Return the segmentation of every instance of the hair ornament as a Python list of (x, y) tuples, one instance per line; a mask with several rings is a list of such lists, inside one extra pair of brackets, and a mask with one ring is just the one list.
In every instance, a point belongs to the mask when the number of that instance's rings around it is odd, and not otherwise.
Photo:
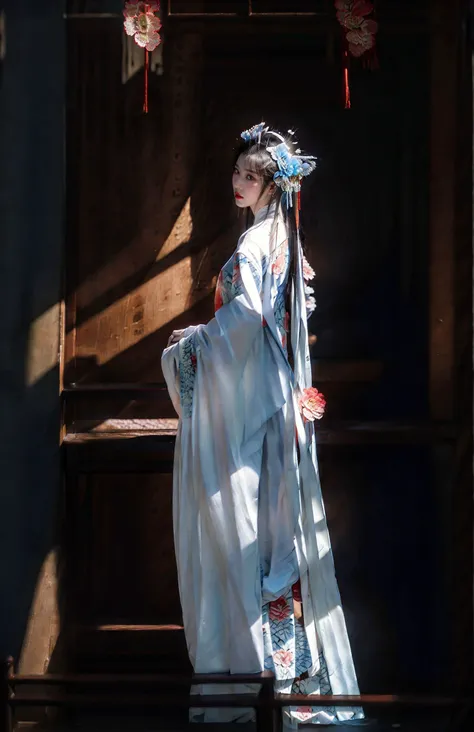
[[(301, 149), (297, 148), (293, 153), (282, 135), (266, 126), (264, 121), (242, 132), (241, 136), (244, 141), (249, 142), (253, 140), (261, 144), (262, 135), (273, 136), (278, 140), (278, 144), (265, 147), (277, 164), (278, 170), (274, 175), (274, 181), (282, 190), (285, 194), (285, 200), (288, 207), (292, 207), (292, 194), (300, 192), (302, 179), (315, 170), (317, 157), (301, 155)], [(294, 136), (295, 130), (289, 129), (287, 134)]]
[(266, 148), (278, 166), (278, 170), (274, 175), (274, 182), (284, 191), (287, 206), (292, 207), (292, 194), (300, 191), (303, 177), (309, 175), (316, 168), (316, 158), (312, 156), (301, 156), (299, 148), (294, 155), (288, 146), (285, 142), (281, 142), (280, 144)]
[(265, 121), (255, 125), (249, 129), (245, 130), (241, 133), (241, 137), (245, 142), (249, 142), (252, 140), (256, 140), (260, 143), (262, 133), (265, 131), (268, 131), (268, 127), (265, 126)]

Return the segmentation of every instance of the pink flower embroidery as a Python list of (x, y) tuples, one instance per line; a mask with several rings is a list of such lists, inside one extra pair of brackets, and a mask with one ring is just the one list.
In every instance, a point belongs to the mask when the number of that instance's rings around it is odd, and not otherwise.
[(191, 363), (194, 371), (196, 371), (197, 365), (197, 359), (195, 354), (192, 354), (191, 357)]
[(300, 721), (305, 721), (309, 719), (313, 716), (312, 708), (308, 706), (300, 706), (302, 707), (297, 707), (295, 711), (298, 715)]
[(323, 395), (315, 387), (304, 389), (298, 400), (299, 407), (305, 421), (313, 421), (316, 419), (321, 419), (325, 411), (326, 401)]
[(125, 18), (124, 25), (125, 32), (130, 36), (134, 36), (135, 42), (140, 46), (151, 52), (160, 44), (161, 38), (158, 32), (161, 27), (161, 20), (153, 14), (159, 10), (159, 4), (154, 0), (149, 0), (147, 3), (140, 0), (129, 0), (125, 5), (123, 13)]
[(272, 265), (272, 270), (273, 274), (278, 275), (282, 274), (284, 272), (286, 261), (286, 256), (284, 252), (277, 257), (275, 261)]
[(269, 616), (270, 620), (281, 621), (287, 618), (290, 614), (290, 608), (288, 604), (284, 598), (282, 596), (276, 600), (269, 603)]
[(309, 281), (313, 279), (315, 276), (315, 272), (314, 270), (309, 263), (304, 255), (303, 256), (303, 277), (305, 281)]
[(278, 650), (274, 655), (274, 660), (275, 664), (280, 665), (286, 668), (291, 667), (293, 660), (293, 652), (286, 650)]

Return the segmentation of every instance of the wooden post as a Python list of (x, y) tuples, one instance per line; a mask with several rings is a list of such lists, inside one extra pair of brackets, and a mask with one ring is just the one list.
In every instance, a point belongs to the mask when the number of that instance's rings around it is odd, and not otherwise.
[(430, 226), (430, 358), (429, 396), (431, 417), (436, 420), (449, 420), (453, 418), (454, 395), (454, 271), (455, 241), (455, 189), (457, 81), (457, 35), (461, 0), (446, 3), (442, 0), (433, 0), (431, 23), (431, 113)]
[(269, 678), (265, 678), (262, 683), (259, 695), (259, 705), (256, 709), (256, 728), (257, 732), (273, 732), (274, 727), (273, 723), (274, 717), (274, 679), (272, 674)]
[(444, 584), (447, 589), (446, 611), (450, 622), (447, 680), (448, 688), (456, 690), (470, 688), (473, 676), (472, 647), (473, 628), (472, 609), (472, 494), (471, 367), (463, 361), (470, 358), (472, 329), (471, 302), (469, 292), (472, 262), (468, 241), (466, 247), (466, 183), (471, 186), (469, 166), (471, 153), (467, 118), (471, 85), (469, 63), (471, 50), (466, 48), (467, 0), (457, 0), (447, 3), (442, 0), (433, 0), (431, 22), (431, 118), (430, 245), (430, 410), (433, 420), (452, 420), (461, 427), (454, 454), (447, 447), (434, 449), (434, 474), (439, 476), (438, 503), (443, 520)]

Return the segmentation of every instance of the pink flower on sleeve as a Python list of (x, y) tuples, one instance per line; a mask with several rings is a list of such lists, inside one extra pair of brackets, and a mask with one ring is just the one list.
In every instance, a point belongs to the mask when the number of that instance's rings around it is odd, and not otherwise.
[(273, 274), (278, 275), (282, 274), (284, 271), (286, 263), (286, 257), (285, 253), (281, 253), (276, 259), (272, 265), (272, 270)]
[(298, 715), (299, 720), (304, 722), (312, 718), (313, 714), (313, 711), (311, 707), (307, 706), (300, 706), (302, 707), (297, 707), (295, 711)]

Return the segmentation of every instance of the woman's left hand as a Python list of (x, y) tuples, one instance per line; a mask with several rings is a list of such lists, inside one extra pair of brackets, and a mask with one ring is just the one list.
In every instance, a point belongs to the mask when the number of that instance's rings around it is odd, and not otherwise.
[(182, 329), (180, 330), (174, 330), (171, 335), (168, 341), (167, 346), (168, 347), (177, 343), (184, 337), (184, 330)]

